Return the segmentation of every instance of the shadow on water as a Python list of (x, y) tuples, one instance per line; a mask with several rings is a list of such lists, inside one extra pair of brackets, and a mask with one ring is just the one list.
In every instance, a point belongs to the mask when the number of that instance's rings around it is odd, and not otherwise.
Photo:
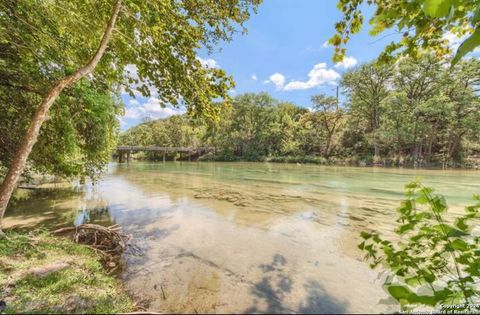
[[(174, 232), (178, 230), (180, 226), (176, 224), (166, 228), (162, 228), (156, 227), (147, 231), (142, 231), (142, 224), (137, 224), (129, 228), (133, 238), (127, 243), (127, 248), (125, 252), (126, 261), (136, 270), (126, 275), (126, 279), (130, 278), (139, 272), (149, 272), (154, 273), (155, 271), (150, 269), (153, 265), (158, 264), (158, 260), (154, 259), (152, 263), (151, 258), (147, 253), (154, 252), (153, 246), (160, 241), (169, 236)], [(140, 232), (135, 232), (136, 229)]]
[(7, 228), (20, 229), (44, 228), (50, 230), (56, 229), (62, 227), (87, 223), (93, 223), (108, 226), (114, 224), (111, 214), (111, 210), (106, 201), (96, 196), (88, 197), (83, 190), (73, 187), (66, 188), (40, 188), (33, 190), (28, 190), (20, 189), (16, 191), (15, 196), (7, 209), (5, 219), (5, 225)]
[(328, 314), (343, 313), (347, 312), (347, 302), (340, 301), (328, 294), (320, 282), (313, 280), (307, 280), (303, 287), (307, 295), (305, 300), (301, 302), (297, 307), (287, 306), (288, 295), (292, 292), (294, 282), (285, 270), (287, 263), (286, 259), (283, 255), (275, 254), (270, 264), (262, 264), (258, 266), (264, 274), (263, 278), (259, 281), (253, 284), (251, 292), (254, 297), (254, 305), (246, 309), (244, 313), (268, 313), (272, 314), (283, 313), (305, 313), (310, 314), (321, 313)]
[[(256, 298), (252, 307), (247, 309), (244, 313), (253, 313), (266, 312), (271, 314), (276, 313), (291, 313), (292, 311), (283, 305), (283, 301), (287, 294), (291, 291), (293, 282), (289, 277), (284, 274), (283, 270), (287, 260), (282, 255), (276, 254), (273, 258), (272, 262), (268, 264), (262, 264), (258, 266), (264, 274), (264, 277), (259, 282), (255, 283), (252, 289), (252, 293)], [(267, 306), (265, 310), (259, 309), (259, 305), (258, 299), (263, 301)]]
[(17, 190), (7, 209), (5, 217), (5, 224), (8, 228), (23, 229), (29, 229), (39, 227), (50, 229), (69, 225), (74, 221), (75, 213), (72, 209), (71, 204), (62, 204), (62, 200), (74, 199), (78, 197), (80, 192), (72, 188), (58, 188), (54, 189), (46, 188), (31, 190), (25, 190), (21, 189)]
[(317, 281), (309, 280), (303, 285), (308, 295), (305, 302), (301, 302), (299, 309), (299, 313), (310, 314), (322, 313), (325, 314), (331, 314), (346, 313), (347, 311), (346, 307), (348, 302), (342, 302), (333, 297), (329, 296), (324, 287)]

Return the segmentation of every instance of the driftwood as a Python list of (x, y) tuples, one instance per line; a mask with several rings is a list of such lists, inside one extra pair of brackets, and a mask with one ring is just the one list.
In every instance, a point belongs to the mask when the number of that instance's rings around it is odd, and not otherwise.
[(126, 247), (126, 243), (128, 237), (120, 233), (120, 228), (118, 225), (114, 225), (107, 227), (94, 224), (83, 224), (78, 226), (62, 228), (51, 232), (55, 235), (62, 235), (66, 234), (71, 236), (74, 242), (85, 245), (91, 248), (102, 256), (102, 262), (105, 268), (111, 273), (118, 271), (122, 266), (121, 261), (121, 257)]

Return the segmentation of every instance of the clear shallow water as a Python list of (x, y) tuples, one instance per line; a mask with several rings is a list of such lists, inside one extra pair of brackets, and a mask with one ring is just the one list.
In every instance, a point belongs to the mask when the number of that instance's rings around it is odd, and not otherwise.
[(403, 185), (417, 177), (447, 197), (451, 213), (461, 211), (475, 193), (480, 193), (480, 173), (473, 171), (410, 170), (400, 169), (335, 167), (255, 163), (165, 163), (153, 164), (133, 163), (120, 165), (111, 164), (108, 173), (99, 183), (78, 188), (74, 190), (58, 187), (52, 191), (36, 193), (29, 199), (11, 206), (7, 211), (6, 227), (60, 226), (89, 220), (101, 224), (119, 223), (133, 238), (132, 245), (126, 255), (128, 267), (123, 276), (128, 290), (148, 302), (149, 310), (164, 312), (300, 312), (304, 313), (371, 312), (398, 312), (398, 306), (380, 288), (383, 281), (377, 271), (370, 270), (356, 247), (359, 241), (358, 235), (361, 230), (374, 229), (391, 236), (394, 226), (395, 210), (403, 196)]

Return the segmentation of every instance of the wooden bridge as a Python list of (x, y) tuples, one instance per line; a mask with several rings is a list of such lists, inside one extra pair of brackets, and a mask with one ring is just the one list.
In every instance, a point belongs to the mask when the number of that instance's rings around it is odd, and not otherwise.
[(123, 163), (126, 160), (128, 163), (131, 159), (131, 153), (136, 152), (144, 151), (145, 152), (149, 151), (152, 152), (163, 152), (163, 160), (165, 163), (165, 158), (167, 153), (178, 152), (188, 153), (189, 161), (191, 161), (192, 154), (204, 154), (211, 151), (215, 151), (215, 147), (160, 147), (150, 146), (146, 147), (142, 146), (118, 146), (117, 149), (119, 163)]

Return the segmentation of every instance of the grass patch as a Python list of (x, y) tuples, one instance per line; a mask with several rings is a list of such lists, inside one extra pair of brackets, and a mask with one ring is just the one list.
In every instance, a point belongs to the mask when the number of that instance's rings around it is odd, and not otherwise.
[[(36, 231), (28, 233), (11, 232), (7, 232), (8, 239), (0, 239), (0, 300), (4, 300), (7, 304), (6, 313), (111, 313), (131, 312), (133, 308), (133, 302), (123, 290), (118, 279), (107, 274), (99, 261), (100, 257), (92, 250), (82, 245), (76, 244), (65, 238), (52, 236), (47, 231)], [(44, 277), (35, 276), (27, 271), (59, 261), (66, 262), (70, 265), (64, 269), (51, 273)]]

